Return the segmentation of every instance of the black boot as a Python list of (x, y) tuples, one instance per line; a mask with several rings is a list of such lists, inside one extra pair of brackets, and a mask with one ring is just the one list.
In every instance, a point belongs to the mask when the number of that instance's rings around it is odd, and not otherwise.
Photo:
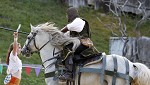
[(74, 81), (72, 72), (67, 71), (67, 73), (66, 71), (63, 75), (59, 76), (59, 79), (62, 80)]
[(65, 70), (66, 70), (64, 74), (59, 76), (60, 81), (61, 80), (65, 80), (74, 81), (73, 74), (73, 58), (74, 54), (71, 52), (70, 52), (67, 57), (65, 61)]

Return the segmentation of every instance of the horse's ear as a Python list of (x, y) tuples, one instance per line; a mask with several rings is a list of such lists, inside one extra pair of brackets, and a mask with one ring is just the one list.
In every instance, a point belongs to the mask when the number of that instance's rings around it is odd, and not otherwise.
[(34, 28), (34, 26), (30, 23), (31, 30), (35, 29)]
[(138, 67), (137, 66), (133, 64), (134, 69), (137, 70), (138, 70)]

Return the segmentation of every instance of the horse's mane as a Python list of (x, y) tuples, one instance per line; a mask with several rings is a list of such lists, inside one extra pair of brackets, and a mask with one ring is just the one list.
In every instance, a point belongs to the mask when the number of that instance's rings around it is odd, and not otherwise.
[[(75, 45), (79, 45), (80, 42), (76, 39), (78, 38), (72, 38), (68, 36), (65, 36), (64, 33), (61, 32), (58, 28), (58, 27), (53, 26), (56, 24), (52, 22), (48, 22), (46, 23), (40, 24), (36, 26), (38, 28), (45, 31), (46, 32), (47, 32), (52, 36), (52, 40), (50, 41), (52, 45), (59, 46), (63, 46), (68, 44), (72, 42), (73, 43), (75, 44), (73, 45), (77, 44)], [(74, 46), (73, 49), (76, 49), (76, 46)]]
[(39, 24), (35, 27), (37, 28), (41, 28), (39, 29), (46, 31), (52, 31), (59, 32), (61, 31), (57, 29), (59, 28), (54, 26), (56, 24), (52, 22), (45, 22), (47, 23)]

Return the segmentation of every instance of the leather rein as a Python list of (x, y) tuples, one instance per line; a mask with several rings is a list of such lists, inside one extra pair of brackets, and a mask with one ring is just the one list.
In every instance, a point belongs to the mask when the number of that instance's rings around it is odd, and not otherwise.
[[(36, 51), (38, 54), (40, 56), (39, 51), (40, 53), (40, 50), (44, 48), (51, 40), (50, 38), (45, 44), (44, 44), (39, 48), (37, 47), (35, 38), (38, 32), (38, 31), (30, 34), (34, 35), (30, 38), (28, 38), (29, 41), (28, 42), (25, 46), (25, 47), (28, 51), (29, 53), (30, 51), (30, 49), (28, 47), (31, 41), (33, 40), (35, 48), (38, 50)], [(59, 58), (59, 56), (57, 56), (54, 57), (55, 54), (56, 56), (55, 50), (55, 49), (54, 47), (53, 53), (53, 57), (44, 61), (43, 63), (42, 61), (42, 65), (45, 69), (46, 68), (49, 66), (53, 66), (52, 65), (56, 63), (54, 62), (52, 63), (46, 67), (45, 68), (44, 63), (46, 63), (48, 61)], [(34, 53), (33, 51), (32, 53)], [(40, 57), (40, 58), (41, 58), (42, 57)]]

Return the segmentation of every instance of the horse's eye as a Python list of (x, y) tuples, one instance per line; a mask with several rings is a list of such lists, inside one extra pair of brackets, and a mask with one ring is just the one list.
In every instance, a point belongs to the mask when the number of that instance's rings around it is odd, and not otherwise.
[(31, 32), (32, 36), (34, 33), (35, 32)]
[(36, 35), (38, 33), (34, 32), (31, 32), (32, 35)]
[(31, 39), (31, 37), (29, 36), (27, 36), (27, 39)]
[(38, 33), (35, 32), (31, 34), (33, 35), (34, 36)]

